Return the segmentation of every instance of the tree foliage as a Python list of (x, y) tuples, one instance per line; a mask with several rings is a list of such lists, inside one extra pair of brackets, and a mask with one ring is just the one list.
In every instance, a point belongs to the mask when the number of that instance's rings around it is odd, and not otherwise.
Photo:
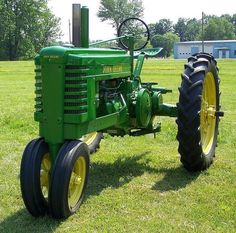
[(232, 23), (234, 27), (234, 32), (236, 36), (236, 14), (232, 15), (234, 16), (231, 16), (230, 22)]
[(127, 18), (132, 17), (142, 17), (143, 15), (143, 9), (142, 0), (101, 0), (99, 8), (98, 14), (97, 14), (101, 21), (109, 21), (111, 24), (116, 30), (117, 31), (120, 24), (123, 21)]
[(152, 33), (155, 35), (156, 34), (163, 35), (169, 32), (172, 32), (173, 30), (173, 25), (172, 21), (171, 21), (168, 19), (160, 19), (154, 26), (153, 30), (154, 29), (153, 31), (152, 29)]
[(228, 21), (226, 17), (212, 17), (209, 21), (204, 30), (204, 39), (207, 40), (216, 40), (214, 39), (220, 40), (235, 39), (234, 26), (231, 22)]
[(21, 59), (26, 59), (34, 57), (37, 52), (43, 47), (47, 46), (58, 38), (60, 34), (59, 23), (59, 19), (54, 16), (50, 10), (47, 5), (48, 0), (0, 0), (0, 32), (1, 30), (0, 39), (0, 59), (14, 60)]
[[(204, 40), (224, 40), (235, 39), (236, 35), (236, 14), (232, 16), (228, 15), (223, 15), (220, 17), (215, 16), (207, 15), (204, 16), (203, 30), (203, 36)], [(202, 38), (202, 24), (201, 20), (198, 20), (194, 18), (193, 19), (179, 18), (177, 23), (174, 26), (174, 32), (180, 37), (180, 41), (188, 41), (201, 40)]]
[[(197, 25), (198, 23), (195, 19), (179, 18), (177, 22), (174, 26), (174, 32), (180, 37), (180, 41), (185, 41), (194, 40), (196, 39), (196, 35), (198, 35), (199, 31), (199, 26), (201, 26), (201, 24)], [(195, 30), (194, 26), (195, 28), (196, 26), (196, 32)], [(192, 33), (194, 34), (191, 34)]]
[(187, 29), (187, 19), (185, 18), (179, 18), (177, 22), (174, 26), (174, 32), (180, 37), (180, 41), (184, 41), (186, 40), (185, 36), (185, 32)]
[(200, 20), (198, 20), (194, 18), (192, 19), (187, 20), (186, 26), (186, 30), (184, 34), (184, 37), (186, 41), (193, 41), (198, 39), (201, 34), (201, 24)]
[(151, 36), (158, 35), (156, 34), (160, 35), (163, 35), (167, 33), (168, 32), (173, 32), (173, 22), (168, 19), (160, 19), (158, 22), (154, 23), (148, 25), (150, 32)]
[(177, 35), (172, 32), (167, 32), (166, 34), (162, 35), (158, 34), (152, 37), (151, 42), (152, 46), (155, 47), (162, 47), (163, 49), (163, 55), (169, 57), (173, 51), (173, 44), (180, 41), (180, 39)]
[[(204, 15), (203, 24), (203, 32), (202, 29), (202, 19), (190, 18), (185, 18), (181, 17), (175, 24), (168, 18), (160, 19), (157, 23), (152, 23), (148, 25), (151, 36), (151, 46), (156, 47), (163, 47), (164, 55), (168, 57), (171, 53), (173, 48), (173, 43), (179, 41), (191, 41), (202, 40), (202, 35), (204, 40), (223, 40), (236, 39), (236, 14), (232, 15), (226, 14), (219, 17), (212, 15)], [(143, 17), (143, 11), (142, 0), (101, 0), (98, 15), (102, 21), (110, 21), (113, 27), (117, 30), (121, 22), (125, 19), (129, 17)]]
[(225, 15), (220, 16), (226, 18), (228, 22), (229, 20), (230, 24), (231, 22), (234, 28), (234, 32), (236, 36), (236, 14), (233, 14), (232, 16), (228, 14), (223, 14)]

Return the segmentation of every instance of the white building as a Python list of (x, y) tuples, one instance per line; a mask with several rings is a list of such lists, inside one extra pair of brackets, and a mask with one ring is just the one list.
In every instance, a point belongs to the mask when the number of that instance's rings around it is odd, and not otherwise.
[[(212, 55), (216, 58), (236, 58), (236, 40), (220, 40), (216, 41), (204, 41), (204, 52), (208, 53)], [(185, 42), (178, 42), (174, 44), (174, 58), (177, 59), (185, 59), (194, 54), (200, 52), (202, 52), (202, 41), (189, 41)]]

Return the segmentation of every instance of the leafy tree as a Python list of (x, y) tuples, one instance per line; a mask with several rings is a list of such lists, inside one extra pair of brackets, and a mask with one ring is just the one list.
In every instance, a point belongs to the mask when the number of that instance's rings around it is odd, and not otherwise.
[(58, 38), (60, 34), (59, 23), (59, 19), (54, 16), (50, 10), (47, 5), (48, 0), (0, 0), (0, 32), (1, 30), (0, 39), (0, 59), (16, 60), (21, 58), (25, 59), (34, 57), (35, 53), (39, 51), (41, 48), (49, 45)]
[(227, 21), (231, 22), (231, 17), (232, 19), (231, 15), (227, 14), (223, 14), (222, 16), (221, 14), (221, 18), (226, 18), (227, 20)]
[(201, 22), (198, 20), (194, 18), (193, 19), (189, 19), (186, 24), (186, 30), (184, 34), (184, 37), (186, 41), (192, 41), (196, 40), (200, 37), (201, 33)]
[(99, 8), (98, 14), (97, 14), (101, 21), (110, 21), (111, 24), (116, 30), (117, 31), (120, 24), (123, 21), (127, 18), (132, 17), (142, 17), (143, 15), (143, 11), (142, 0), (101, 0)]
[(148, 26), (150, 33), (151, 37), (155, 35), (156, 33), (156, 27), (155, 29), (156, 24), (154, 23), (150, 23), (152, 24), (148, 24)]
[(236, 37), (236, 14), (234, 14), (231, 18), (231, 23), (232, 23), (234, 27), (234, 32)]
[(166, 34), (162, 35), (156, 34), (158, 35), (153, 36), (151, 40), (151, 43), (153, 47), (162, 47), (163, 49), (164, 56), (165, 56), (169, 57), (173, 51), (174, 43), (180, 41), (180, 38), (175, 34), (171, 32), (167, 32)]
[(236, 36), (236, 14), (232, 15), (232, 16), (228, 14), (225, 14), (220, 17), (222, 18), (226, 18), (227, 20), (228, 21), (232, 23), (234, 27), (234, 32)]
[[(135, 45), (134, 43), (135, 48), (139, 48), (143, 46), (146, 42), (147, 37), (146, 39), (146, 37), (142, 37), (135, 41)], [(152, 44), (151, 46), (150, 42), (149, 40), (145, 47), (146, 48), (152, 48)]]
[(151, 24), (148, 24), (149, 31), (150, 33), (151, 38), (152, 37), (156, 35), (156, 24), (154, 23), (150, 23)]
[(175, 34), (171, 32), (167, 32), (164, 36), (166, 42), (165, 43), (165, 48), (164, 48), (166, 51), (166, 55), (169, 57), (173, 52), (174, 43), (177, 42), (181, 41), (180, 40), (180, 38)]
[(234, 26), (231, 22), (230, 22), (224, 17), (217, 17), (215, 16), (211, 18), (206, 26), (205, 25), (204, 32), (204, 39), (207, 40), (220, 40), (235, 39)]
[(174, 26), (174, 33), (178, 35), (180, 39), (180, 41), (186, 41), (187, 39), (185, 35), (185, 33), (187, 29), (187, 21), (189, 21), (185, 18), (179, 18), (177, 22)]
[(173, 25), (172, 21), (171, 21), (168, 19), (161, 19), (156, 23), (155, 28), (155, 34), (158, 34), (163, 35), (168, 32), (172, 32), (173, 30)]
[(151, 39), (150, 41), (152, 46), (155, 48), (156, 47), (161, 47), (163, 48), (165, 44), (165, 40), (163, 35), (156, 34), (158, 35), (154, 35)]
[(193, 41), (199, 39), (201, 34), (201, 21), (194, 18), (190, 19), (183, 18), (179, 18), (177, 23), (174, 26), (174, 32), (180, 37), (180, 41)]

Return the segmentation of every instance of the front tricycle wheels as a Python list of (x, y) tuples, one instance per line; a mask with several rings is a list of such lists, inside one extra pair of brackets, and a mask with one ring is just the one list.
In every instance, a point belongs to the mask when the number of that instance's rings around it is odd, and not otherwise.
[(66, 218), (76, 211), (80, 206), (83, 200), (85, 190), (88, 179), (89, 167), (89, 150), (87, 144), (79, 140), (67, 141), (64, 143), (58, 153), (54, 163), (51, 162), (51, 158), (49, 154), (49, 147), (42, 137), (31, 141), (26, 147), (24, 151), (21, 163), (20, 176), (21, 189), (23, 200), (28, 211), (35, 217), (43, 216), (44, 214), (49, 213), (56, 218)]
[(83, 200), (84, 196), (85, 188), (88, 180), (89, 166), (89, 153), (88, 146), (83, 142), (76, 140), (74, 141), (69, 141), (64, 143), (60, 150), (58, 154), (52, 171), (51, 180), (50, 194), (49, 198), (50, 202), (50, 208), (52, 216), (56, 218), (65, 218), (69, 216), (75, 212), (80, 206)]
[(181, 157), (181, 161), (186, 169), (190, 171), (197, 171), (206, 169), (212, 164), (217, 143), (219, 116), (224, 114), (220, 112), (219, 97), (219, 84), (218, 69), (216, 65), (216, 62), (211, 55), (205, 53), (201, 53), (190, 57), (185, 67), (184, 73), (182, 75), (182, 82), (179, 91), (180, 93), (178, 106), (178, 116), (177, 121), (178, 128), (177, 139), (179, 142), (179, 146), (178, 150)]

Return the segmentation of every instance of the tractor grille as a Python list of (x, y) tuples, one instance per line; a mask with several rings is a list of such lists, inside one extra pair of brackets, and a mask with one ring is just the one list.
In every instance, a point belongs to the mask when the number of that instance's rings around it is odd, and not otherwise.
[(87, 94), (87, 73), (88, 69), (87, 66), (69, 65), (68, 64), (65, 68), (65, 79), (64, 110), (64, 114), (80, 114), (87, 113), (88, 109)]
[(36, 102), (35, 105), (35, 111), (38, 112), (43, 112), (42, 95), (42, 80), (41, 69), (41, 65), (36, 65), (35, 74), (35, 92), (36, 96), (35, 101)]

